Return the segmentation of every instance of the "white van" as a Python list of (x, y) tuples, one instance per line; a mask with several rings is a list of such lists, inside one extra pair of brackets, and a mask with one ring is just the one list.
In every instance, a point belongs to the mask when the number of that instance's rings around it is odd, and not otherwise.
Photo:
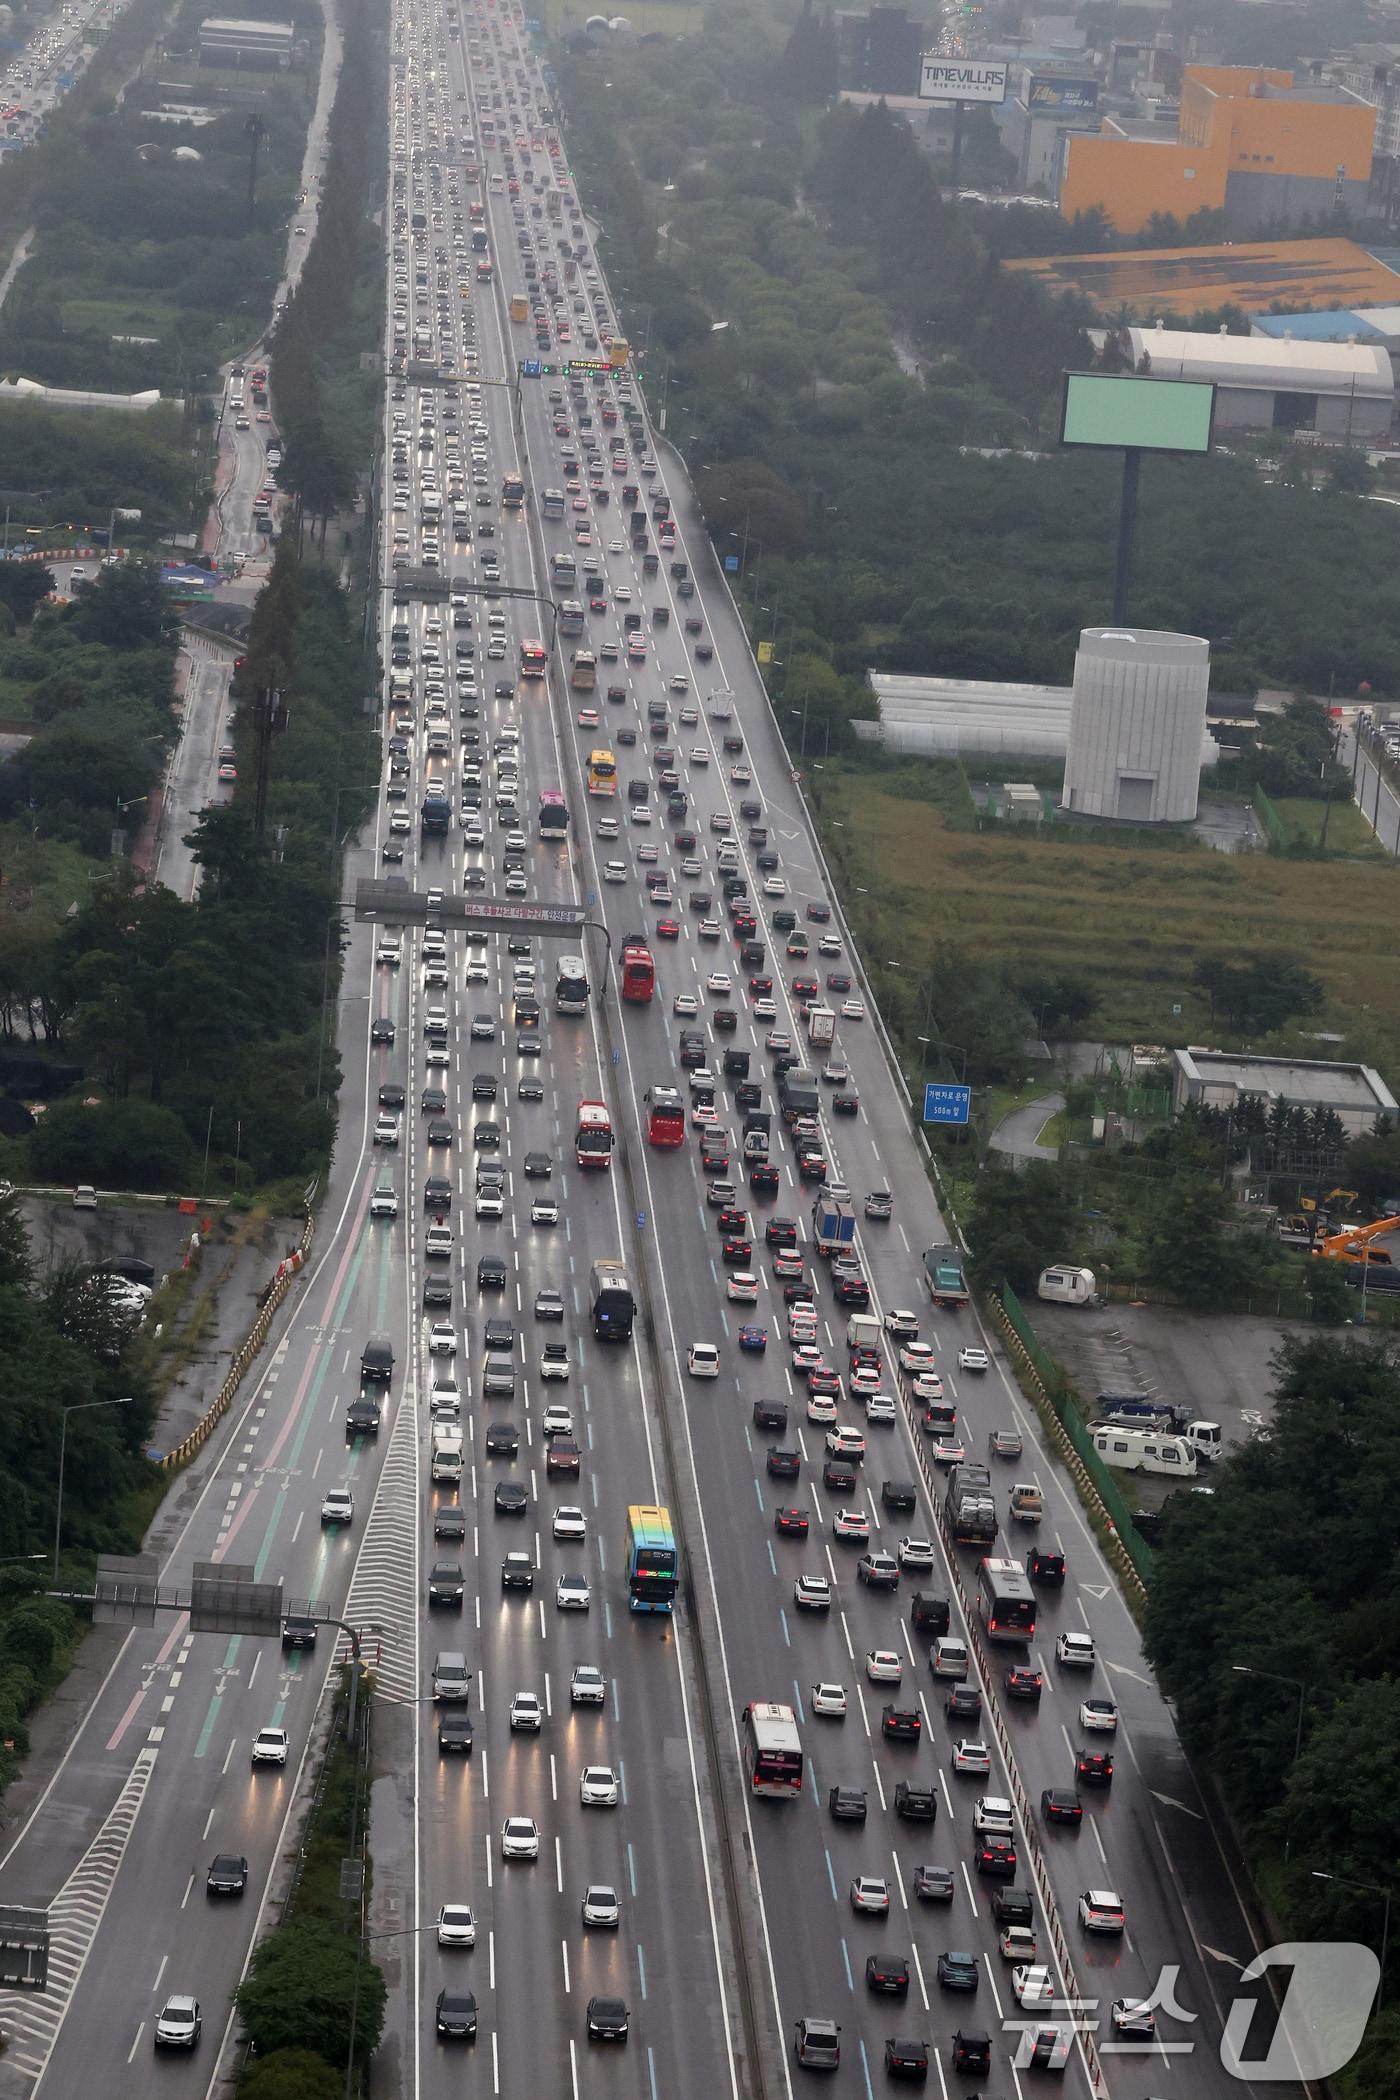
[(1139, 1430), (1112, 1424), (1094, 1424), (1090, 1428), (1096, 1450), (1106, 1464), (1115, 1468), (1185, 1478), (1193, 1477), (1197, 1469), (1197, 1456), (1192, 1444), (1185, 1436), (1166, 1434), (1153, 1430)]

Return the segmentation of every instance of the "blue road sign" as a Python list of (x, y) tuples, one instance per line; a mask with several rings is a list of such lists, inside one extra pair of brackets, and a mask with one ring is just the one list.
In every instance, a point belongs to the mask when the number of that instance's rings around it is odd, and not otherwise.
[(966, 1126), (970, 1118), (971, 1088), (965, 1085), (926, 1083), (924, 1091), (923, 1122), (928, 1123)]
[(724, 557), (724, 568), (727, 574), (737, 573), (739, 566), (739, 559), (736, 555), (730, 554)]
[(522, 377), (539, 378), (542, 372), (542, 365), (539, 359), (523, 359), (518, 366)]

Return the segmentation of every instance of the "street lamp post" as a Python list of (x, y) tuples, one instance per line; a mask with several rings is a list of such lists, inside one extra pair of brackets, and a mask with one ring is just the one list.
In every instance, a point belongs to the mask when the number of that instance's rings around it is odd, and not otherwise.
[(1388, 1886), (1363, 1883), (1319, 1870), (1312, 1870), (1312, 1877), (1360, 1892), (1381, 1896), (1383, 1903), (1383, 1916), (1376, 2007), (1378, 2012), (1383, 2008), (1385, 1972), (1388, 1948), (1391, 1890)]
[(58, 1585), (61, 1544), (63, 1499), (66, 1456), (67, 1423), (70, 1414), (100, 1408), (119, 1407), (133, 1404), (131, 1396), (71, 1404), (62, 1408), (62, 1418), (58, 1467), (53, 1567), (54, 1587)]
[[(1305, 1682), (1290, 1676), (1264, 1670), (1252, 1666), (1232, 1665), (1233, 1674), (1241, 1674), (1289, 1686), (1298, 1692), (1298, 1701), (1294, 1746), (1289, 1771), (1296, 1764), (1301, 1752), (1305, 1706), (1309, 1688)], [(1284, 1861), (1289, 1858), (1291, 1847), (1291, 1835), (1285, 1835)]]

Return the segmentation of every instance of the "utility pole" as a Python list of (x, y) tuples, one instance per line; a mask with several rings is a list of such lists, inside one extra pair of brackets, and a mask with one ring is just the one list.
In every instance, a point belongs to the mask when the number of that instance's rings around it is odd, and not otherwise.
[(244, 132), (249, 141), (250, 151), (247, 204), (248, 212), (250, 216), (255, 208), (258, 159), (261, 142), (265, 131), (264, 119), (254, 112), (245, 119)]

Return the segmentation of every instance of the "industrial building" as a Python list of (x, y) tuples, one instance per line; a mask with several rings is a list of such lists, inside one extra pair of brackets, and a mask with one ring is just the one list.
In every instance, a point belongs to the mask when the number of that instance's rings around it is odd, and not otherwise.
[(1202, 1102), (1228, 1111), (1241, 1095), (1251, 1095), (1304, 1111), (1327, 1109), (1336, 1113), (1350, 1137), (1370, 1133), (1378, 1116), (1397, 1117), (1397, 1101), (1374, 1068), (1365, 1065), (1255, 1056), (1192, 1046), (1171, 1051), (1173, 1113), (1179, 1113), (1188, 1102)]
[(1380, 343), (1277, 340), (1270, 335), (1237, 336), (1168, 330), (1160, 325), (1151, 329), (1132, 327), (1123, 332), (1135, 368), (1157, 376), (1216, 383), (1215, 431), (1231, 429), (1276, 431), (1289, 435), (1302, 430), (1345, 442), (1384, 438), (1390, 431), (1394, 402), (1394, 376), (1389, 351)]
[(1293, 73), (1268, 68), (1187, 66), (1182, 79), (1177, 135), (1170, 138), (1156, 122), (1106, 116), (1099, 134), (1067, 134), (1058, 191), (1059, 210), (1068, 218), (1092, 208), (1103, 212), (1120, 232), (1137, 232), (1157, 213), (1185, 220), (1201, 210), (1223, 211), (1232, 231), (1251, 234), (1272, 223), (1295, 223), (1309, 214), (1322, 219), (1341, 209), (1363, 217), (1369, 198), (1377, 109), (1343, 86), (1315, 80), (1297, 84)]
[(1206, 726), (1209, 645), (1200, 638), (1133, 629), (1085, 629), (1080, 637), (1073, 688), (869, 673), (880, 711), (878, 722), (854, 724), (857, 735), (888, 750), (931, 757), (1056, 760), (1065, 763), (1064, 811), (1068, 815), (1138, 824), (1191, 822), (1196, 813), (1200, 772), (1216, 764), (1217, 747)]
[(293, 62), (294, 30), (292, 23), (230, 18), (206, 18), (199, 28), (199, 57), (201, 65), (233, 66), (246, 70), (267, 70), (286, 69)]

